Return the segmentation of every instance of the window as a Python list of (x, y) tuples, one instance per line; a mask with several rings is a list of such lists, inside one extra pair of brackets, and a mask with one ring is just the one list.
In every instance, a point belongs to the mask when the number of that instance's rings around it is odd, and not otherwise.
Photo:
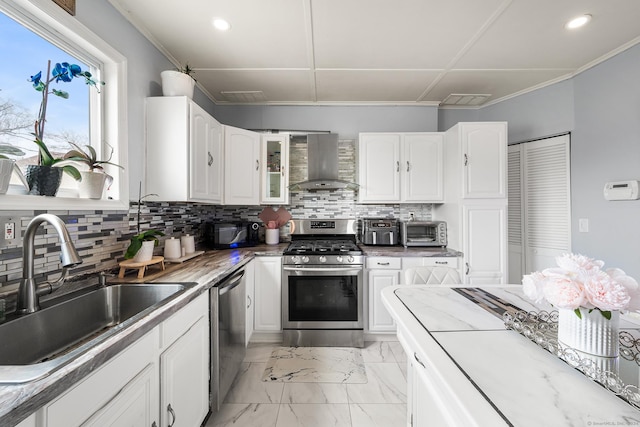
[(105, 42), (89, 31), (51, 1), (0, 0), (0, 56), (6, 65), (0, 72), (0, 107), (4, 107), (5, 116), (0, 115), (0, 143), (18, 146), (25, 154), (21, 156), (13, 156), (22, 167), (36, 162), (37, 147), (33, 140), (33, 128), (40, 104), (40, 94), (34, 90), (29, 81), (30, 76), (42, 71), (43, 79), (46, 74), (47, 60), (52, 60), (52, 67), (58, 62), (75, 63), (92, 74), (95, 80), (107, 82), (98, 91), (84, 83), (82, 77), (68, 83), (53, 84), (56, 88), (69, 93), (68, 100), (52, 96), (48, 100), (44, 141), (52, 152), (64, 153), (71, 149), (68, 140), (81, 146), (92, 145), (102, 160), (112, 155), (112, 162), (124, 166), (124, 171), (114, 167), (107, 172), (116, 178), (107, 193), (108, 200), (77, 199), (77, 183), (66, 175), (57, 196), (46, 198), (26, 195), (16, 179), (8, 193), (0, 196), (0, 209), (128, 209), (128, 196), (126, 162), (127, 145), (125, 123), (125, 59)]

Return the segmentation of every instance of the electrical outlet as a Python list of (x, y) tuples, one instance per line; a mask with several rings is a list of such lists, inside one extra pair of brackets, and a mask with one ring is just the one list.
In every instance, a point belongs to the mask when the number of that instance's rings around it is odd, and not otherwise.
[(18, 243), (17, 239), (19, 236), (15, 235), (19, 233), (15, 224), (19, 222), (19, 218), (11, 217), (0, 217), (0, 248), (6, 247), (10, 245), (17, 245)]
[(579, 232), (589, 232), (589, 220), (585, 218), (580, 218), (578, 223), (579, 227)]
[(4, 239), (7, 240), (13, 240), (15, 237), (15, 223), (13, 222), (6, 222), (4, 226)]

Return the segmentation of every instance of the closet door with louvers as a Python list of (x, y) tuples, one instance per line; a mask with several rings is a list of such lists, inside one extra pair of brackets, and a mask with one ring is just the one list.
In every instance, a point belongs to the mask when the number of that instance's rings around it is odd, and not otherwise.
[(524, 201), (522, 196), (523, 178), (523, 171), (522, 164), (523, 152), (522, 148), (526, 144), (508, 145), (508, 283), (515, 284), (520, 283), (524, 274), (525, 258), (523, 228), (523, 205)]
[(524, 229), (525, 262), (524, 274), (555, 266), (555, 256), (571, 251), (570, 173), (570, 135), (555, 137), (523, 144), (523, 171)]

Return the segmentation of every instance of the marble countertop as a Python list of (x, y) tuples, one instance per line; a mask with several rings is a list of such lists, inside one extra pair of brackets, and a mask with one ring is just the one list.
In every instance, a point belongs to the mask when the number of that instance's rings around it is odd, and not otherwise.
[[(193, 300), (252, 259), (256, 256), (280, 256), (287, 244), (265, 245), (234, 250), (214, 250), (185, 262), (178, 268), (150, 282), (196, 282), (196, 285), (171, 301), (120, 331), (109, 339), (95, 346), (59, 369), (40, 379), (26, 383), (0, 385), (0, 425), (15, 425), (41, 407), (60, 395), (97, 369), (132, 343)], [(108, 283), (118, 283), (118, 278), (112, 278)]]
[(376, 246), (360, 244), (359, 245), (365, 256), (376, 256), (399, 257), (461, 257), (463, 253), (449, 248), (435, 247), (410, 247), (406, 248), (403, 246)]
[[(457, 400), (475, 416), (481, 417), (479, 408), (485, 411), (496, 411), (508, 426), (541, 426), (640, 425), (640, 411), (568, 365), (557, 357), (516, 332), (505, 328), (501, 318), (447, 286), (400, 286), (383, 289), (383, 301), (398, 324), (399, 336), (407, 335), (409, 341), (430, 358), (431, 365), (458, 396)], [(553, 309), (549, 306), (537, 307), (523, 296), (520, 285), (483, 286), (482, 289), (524, 310)], [(640, 329), (639, 325), (630, 318), (621, 318), (621, 328)]]

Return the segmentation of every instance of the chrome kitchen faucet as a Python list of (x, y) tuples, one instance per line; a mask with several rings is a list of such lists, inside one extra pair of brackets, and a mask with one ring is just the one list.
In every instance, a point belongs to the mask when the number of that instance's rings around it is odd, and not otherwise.
[[(69, 233), (63, 221), (57, 216), (50, 214), (40, 214), (32, 219), (27, 226), (24, 237), (23, 244), (23, 275), (18, 289), (16, 313), (21, 314), (32, 313), (39, 310), (39, 302), (38, 297), (44, 294), (51, 293), (62, 285), (67, 275), (67, 268), (81, 264), (82, 260), (76, 250)], [(38, 289), (34, 276), (34, 255), (35, 237), (37, 229), (44, 222), (48, 222), (53, 226), (57, 233), (60, 240), (61, 252), (60, 258), (63, 267), (61, 277), (54, 283), (46, 282), (47, 287)]]

